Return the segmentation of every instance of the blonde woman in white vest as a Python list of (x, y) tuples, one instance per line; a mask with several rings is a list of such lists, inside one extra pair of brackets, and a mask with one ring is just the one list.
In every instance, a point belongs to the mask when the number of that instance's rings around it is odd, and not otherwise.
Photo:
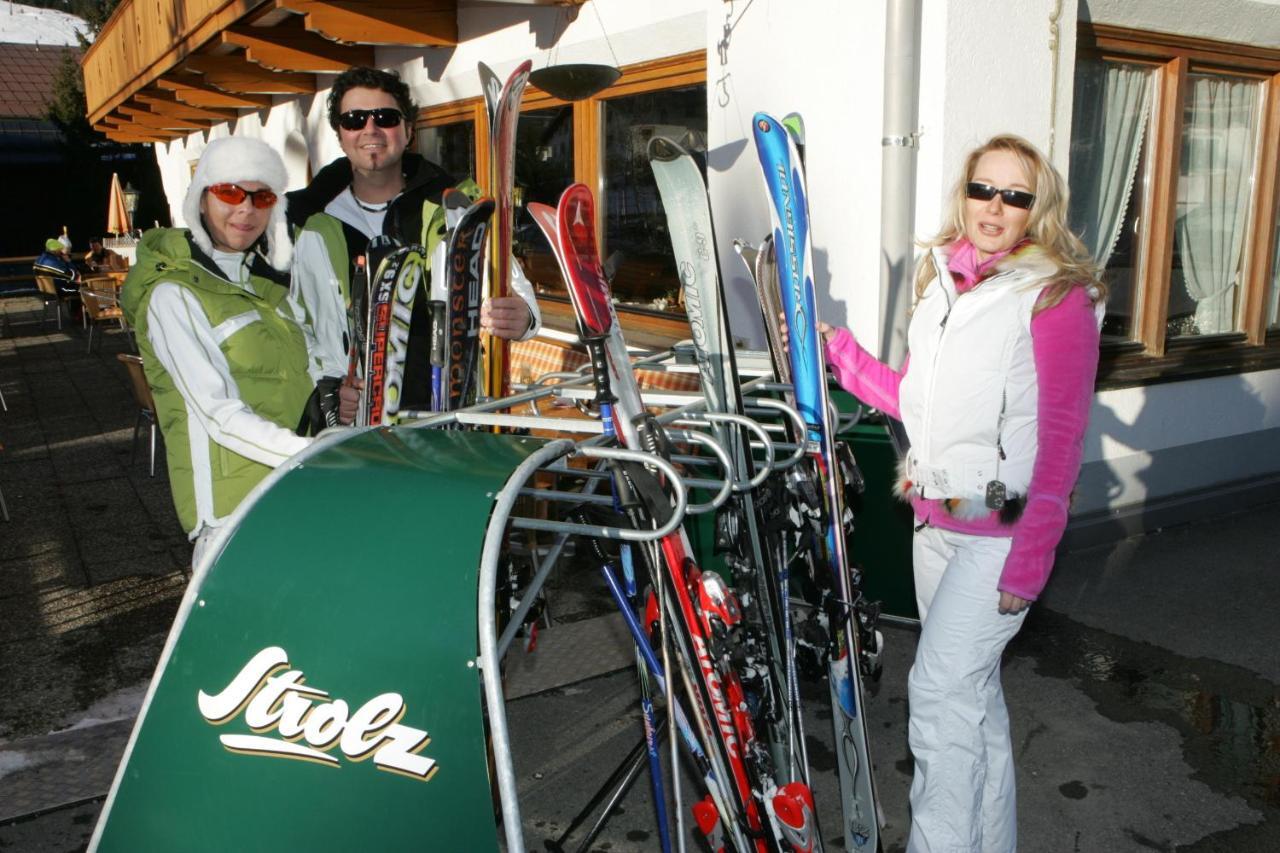
[(1066, 225), (1067, 191), (1061, 176), (1035, 147), (1020, 137), (1002, 134), (971, 152), (951, 193), (944, 224), (919, 261), (906, 360), (901, 369), (890, 368), (860, 347), (849, 331), (820, 324), (828, 361), (842, 387), (904, 423), (910, 442), (896, 491), (914, 510), (913, 567), (922, 632), (909, 680), (909, 741), (915, 761), (909, 853), (1007, 853), (1016, 849), (1015, 785), (1008, 717), (1000, 682), (1000, 656), (1047, 582), (1068, 515), (1068, 501), (1080, 468), (1086, 424), (1093, 393), (1105, 291), (1084, 248)]

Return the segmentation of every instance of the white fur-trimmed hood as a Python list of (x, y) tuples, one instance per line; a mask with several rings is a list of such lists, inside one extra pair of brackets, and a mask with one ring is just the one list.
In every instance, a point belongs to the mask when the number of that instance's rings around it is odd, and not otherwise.
[(279, 197), (276, 205), (272, 208), (264, 235), (266, 243), (266, 260), (277, 270), (288, 271), (293, 253), (286, 216), (287, 200), (285, 194), (288, 182), (287, 172), (279, 154), (264, 142), (253, 138), (232, 136), (211, 141), (201, 156), (184, 200), (183, 213), (194, 242), (207, 254), (212, 255), (214, 248), (201, 216), (200, 202), (206, 188), (212, 184), (256, 181), (267, 185)]

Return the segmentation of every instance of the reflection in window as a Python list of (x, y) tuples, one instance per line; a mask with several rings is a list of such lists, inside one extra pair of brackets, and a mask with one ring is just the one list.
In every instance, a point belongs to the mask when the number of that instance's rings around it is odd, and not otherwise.
[(706, 85), (699, 85), (608, 99), (603, 104), (603, 222), (603, 261), (617, 302), (662, 311), (683, 312), (682, 297), (664, 212), (647, 155), (648, 141), (657, 134), (679, 141), (686, 149), (706, 153)]
[(538, 202), (555, 208), (563, 191), (574, 182), (574, 142), (572, 106), (552, 107), (521, 112), (517, 128), (515, 175), (515, 213), (513, 251), (522, 261), (526, 274), (538, 292), (565, 297), (566, 291), (556, 262), (542, 233), (525, 208), (529, 202)]
[(475, 155), (475, 128), (472, 120), (450, 124), (419, 128), (416, 134), (418, 151), (426, 159), (440, 166), (450, 175), (459, 181), (467, 177), (476, 178)]
[(1102, 271), (1110, 292), (1102, 331), (1105, 338), (1132, 340), (1135, 332), (1134, 316), (1138, 303), (1140, 242), (1139, 225), (1143, 218), (1149, 130), (1155, 75), (1149, 66), (1082, 59), (1077, 64), (1070, 164), (1071, 201), (1069, 222)]
[(1204, 74), (1189, 74), (1185, 102), (1180, 176), (1178, 181), (1173, 267), (1170, 285), (1167, 333), (1169, 337), (1223, 333), (1240, 329), (1239, 306), (1243, 280), (1244, 252), (1258, 142), (1262, 84), (1256, 80)]

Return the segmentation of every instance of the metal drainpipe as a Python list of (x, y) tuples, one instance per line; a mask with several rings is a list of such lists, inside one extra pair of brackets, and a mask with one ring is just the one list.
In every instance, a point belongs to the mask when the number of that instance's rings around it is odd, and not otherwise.
[(912, 288), (914, 247), (913, 239), (916, 163), (918, 146), (919, 26), (921, 0), (886, 0), (885, 74), (882, 150), (881, 265), (880, 290), (880, 357), (895, 367), (901, 363), (906, 350), (906, 323)]

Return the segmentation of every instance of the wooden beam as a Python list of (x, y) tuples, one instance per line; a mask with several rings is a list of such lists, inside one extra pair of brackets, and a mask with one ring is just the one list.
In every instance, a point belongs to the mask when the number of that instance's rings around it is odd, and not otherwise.
[(180, 131), (146, 127), (131, 123), (124, 123), (117, 127), (109, 127), (101, 128), (101, 132), (114, 139), (120, 136), (135, 137), (138, 139), (130, 141), (166, 141), (186, 135)]
[(238, 112), (230, 109), (217, 109), (183, 103), (175, 98), (173, 94), (163, 91), (152, 91), (136, 93), (133, 100), (159, 114), (177, 118), (210, 120), (215, 121), (231, 121), (238, 118)]
[(121, 0), (91, 46), (87, 48), (81, 59), (89, 120), (93, 122), (106, 115), (136, 92), (149, 86), (159, 77), (169, 73), (188, 56), (215, 39), (218, 32), (236, 23), (271, 0), (184, 0), (170, 3), (157, 0)]
[(1186, 57), (1176, 57), (1161, 68), (1157, 98), (1153, 108), (1155, 125), (1148, 144), (1153, 160), (1146, 231), (1139, 268), (1142, 276), (1140, 307), (1135, 316), (1139, 331), (1138, 340), (1143, 344), (1148, 357), (1165, 355), (1175, 222), (1177, 217), (1177, 193), (1186, 81), (1189, 63)]
[(241, 56), (212, 56), (205, 54), (195, 54), (187, 58), (185, 64), (187, 69), (201, 73), (206, 83), (224, 91), (239, 93), (280, 94), (310, 94), (316, 91), (314, 75), (272, 71), (249, 61)]
[(236, 93), (227, 92), (213, 87), (205, 83), (202, 74), (176, 74), (158, 78), (154, 83), (160, 89), (173, 92), (178, 100), (193, 106), (255, 109), (270, 108), (273, 104), (273, 97), (268, 94)]
[(117, 112), (133, 123), (149, 128), (189, 130), (206, 130), (209, 126), (209, 122), (197, 122), (161, 115), (142, 108), (123, 105), (117, 108)]
[(354, 44), (409, 45), (420, 46), (456, 46), (458, 42), (457, 13), (457, 0), (275, 0), (275, 7), (303, 15), (306, 29), (338, 41)]
[(244, 48), (245, 54), (250, 61), (269, 68), (286, 71), (339, 73), (354, 65), (372, 66), (375, 62), (373, 47), (344, 45), (306, 30), (301, 19), (294, 17), (298, 24), (285, 23), (275, 27), (233, 27), (220, 33), (220, 42)]
[(1280, 75), (1273, 75), (1267, 82), (1263, 103), (1266, 107), (1260, 130), (1262, 142), (1255, 180), (1256, 207), (1249, 219), (1251, 233), (1246, 243), (1248, 252), (1241, 298), (1241, 327), (1246, 334), (1248, 343), (1257, 346), (1265, 346), (1267, 337), (1267, 298), (1276, 274), (1273, 263), (1277, 211), (1280, 207), (1277, 193), (1280, 189), (1280, 171), (1277, 167), (1277, 144), (1280, 133)]

